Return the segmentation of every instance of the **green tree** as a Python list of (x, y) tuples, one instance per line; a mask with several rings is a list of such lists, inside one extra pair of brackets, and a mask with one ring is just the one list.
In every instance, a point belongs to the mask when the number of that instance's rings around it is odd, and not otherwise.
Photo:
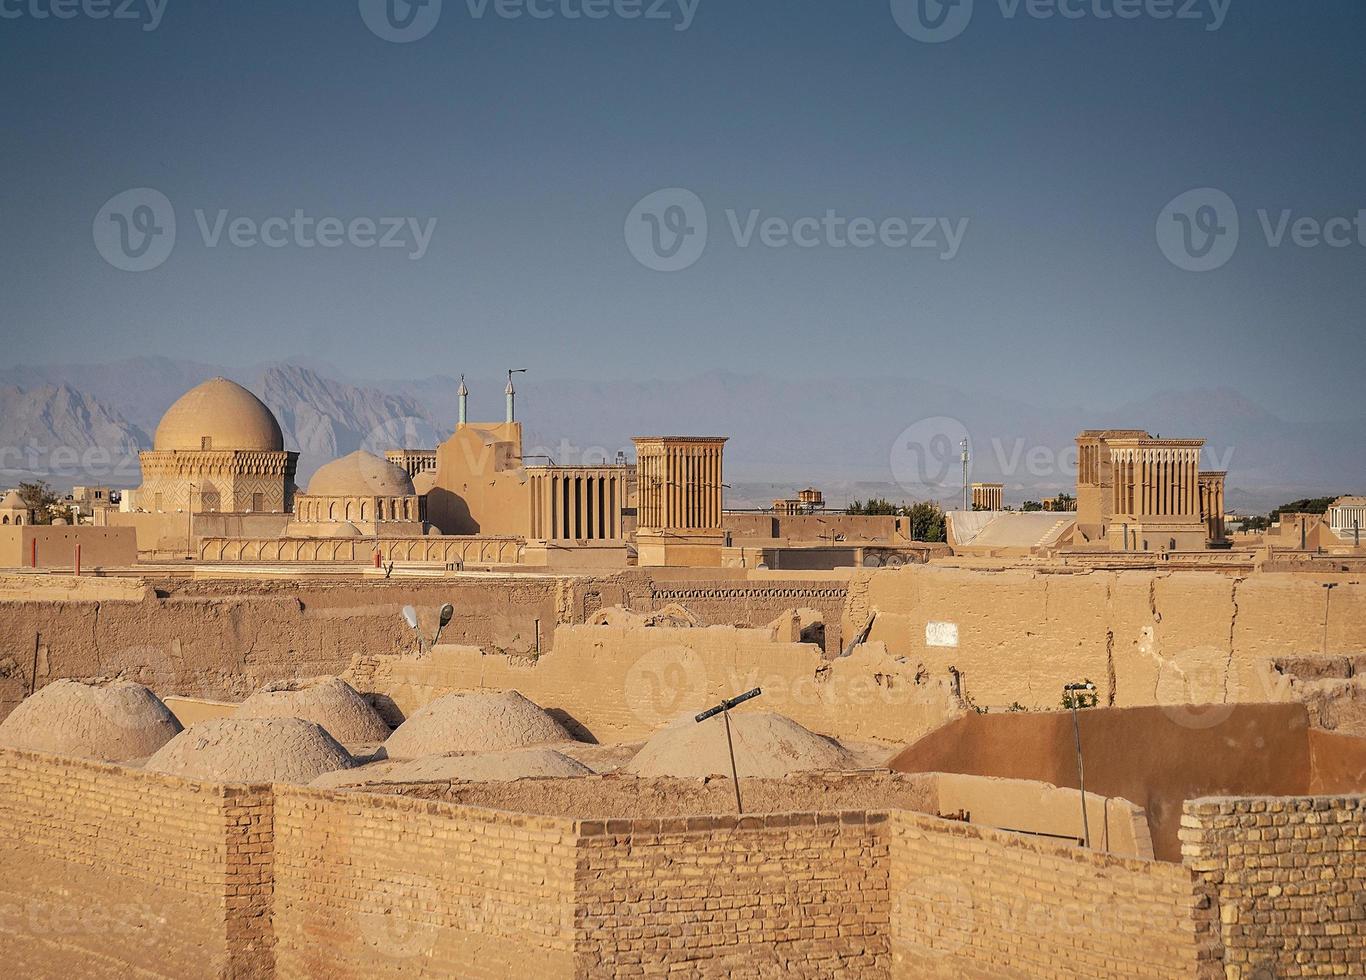
[(913, 540), (928, 542), (946, 542), (946, 525), (944, 512), (938, 503), (931, 501), (923, 501), (903, 508), (903, 516), (909, 518), (911, 526), (911, 535)]
[(1278, 521), (1282, 513), (1292, 513), (1325, 514), (1327, 510), (1339, 495), (1324, 497), (1304, 498), (1282, 505), (1271, 512), (1270, 519), (1272, 523)]
[(58, 502), (58, 498), (47, 483), (43, 481), (21, 482), (17, 492), (27, 508), (33, 513), (33, 521), (38, 524), (49, 524), (52, 519), (51, 507)]
[(883, 498), (872, 498), (865, 502), (855, 499), (846, 510), (849, 515), (860, 516), (900, 516), (903, 509)]
[(1027, 512), (1043, 511), (1042, 503), (1032, 500), (1025, 500), (1022, 505), (1022, 511)]

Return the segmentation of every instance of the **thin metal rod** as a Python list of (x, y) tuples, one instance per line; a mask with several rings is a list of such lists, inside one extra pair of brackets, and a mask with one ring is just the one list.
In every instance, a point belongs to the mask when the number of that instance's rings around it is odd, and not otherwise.
[(723, 716), (734, 785), (737, 805), (737, 812), (742, 814), (743, 810), (737, 769), (736, 765), (728, 710), (723, 712)]
[(1077, 709), (1074, 697), (1072, 708), (1072, 716), (1074, 724), (1074, 740), (1077, 757), (1078, 772), (1083, 826), (1083, 847), (1089, 847), (1090, 838), (1084, 777), (1084, 768)]

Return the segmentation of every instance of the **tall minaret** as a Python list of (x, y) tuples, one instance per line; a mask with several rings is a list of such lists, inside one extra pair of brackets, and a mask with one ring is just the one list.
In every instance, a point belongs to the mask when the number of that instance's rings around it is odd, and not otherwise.
[(460, 425), (466, 425), (468, 420), (467, 413), (467, 403), (469, 391), (466, 385), (463, 373), (460, 380), (460, 386), (458, 392), (459, 398), (458, 421)]
[(506, 401), (506, 422), (511, 423), (515, 422), (515, 410), (514, 403), (515, 389), (513, 385), (513, 375), (516, 373), (526, 373), (527, 369), (509, 369), (508, 374), (508, 382), (505, 389)]

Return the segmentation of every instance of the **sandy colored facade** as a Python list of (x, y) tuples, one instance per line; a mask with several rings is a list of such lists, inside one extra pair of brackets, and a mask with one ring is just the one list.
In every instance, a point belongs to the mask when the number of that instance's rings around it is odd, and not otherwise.
[(109, 528), (74, 525), (12, 525), (7, 527), (0, 526), (0, 567), (74, 570), (79, 560), (82, 569), (88, 571), (105, 568), (130, 569), (138, 564), (136, 540), (132, 528)]
[(152, 450), (140, 454), (143, 484), (128, 494), (128, 509), (159, 513), (177, 512), (284, 513), (292, 510), (292, 493), (298, 454), (285, 451), (282, 431), (270, 410), (244, 387), (219, 377), (191, 389), (169, 408), (158, 425)]
[[(1279, 701), (1295, 697), (1290, 679), (1273, 666), (1282, 657), (1360, 650), (1366, 631), (1366, 594), (1357, 574), (1305, 572), (1228, 575), (1216, 572), (978, 570), (917, 565), (895, 570), (817, 573), (644, 569), (596, 575), (461, 576), (433, 579), (191, 582), (45, 578), (52, 599), (43, 599), (27, 576), (0, 579), (0, 650), (13, 666), (0, 680), (0, 711), (17, 702), (30, 687), (37, 647), (37, 684), (59, 677), (92, 677), (122, 672), (167, 693), (213, 697), (242, 696), (269, 679), (342, 672), (354, 656), (377, 657), (410, 647), (397, 610), (410, 601), (427, 614), (449, 600), (460, 610), (445, 639), (519, 660), (558, 647), (556, 626), (585, 623), (597, 611), (617, 604), (643, 612), (681, 604), (703, 623), (765, 627), (787, 608), (812, 607), (824, 618), (827, 656), (861, 636), (885, 645), (895, 664), (870, 672), (956, 686), (963, 698), (982, 707), (1053, 707), (1064, 684), (1090, 677), (1101, 689), (1102, 703), (1117, 706)], [(609, 684), (593, 684), (594, 670), (626, 672), (631, 661), (623, 652), (612, 667), (589, 641), (566, 672), (579, 674), (576, 696), (621, 704)], [(797, 696), (808, 697), (848, 659), (822, 671), (818, 653), (809, 667), (786, 674)], [(716, 684), (770, 673), (763, 660), (737, 661), (732, 657)], [(902, 682), (889, 689), (888, 719), (902, 708), (898, 699), (926, 687)], [(829, 722), (854, 715), (854, 724), (875, 724), (880, 711), (829, 712)], [(500, 664), (502, 658), (473, 655), (475, 664)], [(780, 649), (768, 661), (783, 664)]]
[(723, 527), (723, 463), (724, 437), (664, 437), (636, 437), (637, 471), (639, 501), (636, 537), (639, 564), (649, 566), (720, 567), (725, 539)]
[[(1362, 938), (1366, 912), (1352, 888), (1363, 872), (1359, 841), (1366, 818), (1361, 796), (1193, 800), (1183, 811), (1183, 864), (1125, 858), (906, 810), (858, 810), (627, 819), (539, 816), (385, 794), (332, 792), (283, 786), (220, 786), (107, 765), (6, 750), (0, 753), (0, 838), (10, 872), (0, 887), (9, 903), (32, 912), (0, 921), (0, 942), (12, 967), (77, 976), (151, 967), (160, 975), (399, 977), (415, 970), (464, 977), (606, 977), (635, 972), (694, 971), (705, 975), (892, 978), (998, 976), (1002, 964), (1023, 977), (1251, 979), (1267, 968), (1276, 976), (1357, 975), (1366, 967)], [(62, 930), (41, 910), (64, 911)]]
[(972, 509), (980, 511), (999, 511), (1003, 509), (1003, 497), (1004, 485), (997, 483), (985, 483), (975, 482), (971, 485), (972, 497)]
[(1222, 496), (1223, 474), (1211, 474), (1202, 482), (1198, 463), (1204, 439), (1156, 439), (1144, 430), (1087, 430), (1078, 436), (1077, 525), (1079, 544), (1102, 545), (1116, 551), (1184, 551), (1205, 549), (1212, 525), (1222, 529)]

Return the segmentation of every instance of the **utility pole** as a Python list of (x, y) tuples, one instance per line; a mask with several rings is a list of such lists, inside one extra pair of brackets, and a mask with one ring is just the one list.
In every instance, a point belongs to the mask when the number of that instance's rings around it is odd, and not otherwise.
[(971, 509), (969, 501), (970, 490), (969, 481), (969, 466), (970, 460), (969, 443), (966, 437), (961, 440), (961, 458), (963, 470), (963, 510), (968, 511)]

